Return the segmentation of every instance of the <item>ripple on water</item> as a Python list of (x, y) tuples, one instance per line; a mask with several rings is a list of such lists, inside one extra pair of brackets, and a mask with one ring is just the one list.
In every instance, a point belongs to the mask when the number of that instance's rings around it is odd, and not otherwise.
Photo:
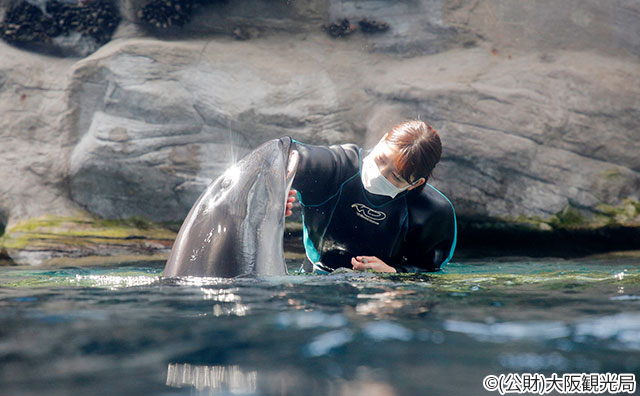
[(364, 328), (363, 331), (366, 336), (375, 341), (393, 340), (410, 341), (413, 337), (413, 331), (397, 323), (386, 320), (369, 322)]
[(541, 341), (565, 338), (569, 337), (573, 342), (586, 343), (595, 338), (599, 343), (615, 349), (640, 350), (640, 313), (621, 313), (619, 314), (584, 319), (568, 324), (556, 321), (519, 322), (483, 323), (454, 320), (445, 320), (443, 326), (447, 331), (462, 333), (481, 341), (500, 342), (516, 341), (520, 340)]
[(328, 328), (337, 328), (346, 326), (348, 323), (346, 317), (341, 314), (327, 314), (320, 311), (296, 311), (292, 312), (284, 312), (277, 315), (275, 321), (277, 326), (283, 328), (306, 329), (327, 327)]
[(640, 296), (636, 295), (622, 295), (618, 296), (610, 297), (610, 300), (617, 301), (640, 301)]
[(325, 355), (336, 349), (344, 346), (353, 340), (353, 332), (348, 329), (341, 329), (324, 333), (314, 338), (304, 349), (305, 355), (309, 357), (317, 357)]
[(640, 350), (640, 313), (619, 313), (621, 314), (612, 315), (586, 320), (575, 325), (575, 335), (579, 340), (583, 340), (591, 338), (602, 340), (611, 340), (617, 348), (624, 348)]
[(489, 341), (502, 342), (514, 340), (530, 339), (535, 340), (546, 340), (567, 337), (570, 333), (570, 329), (565, 323), (557, 321), (508, 322), (494, 323), (490, 324), (455, 320), (446, 320), (444, 323), (444, 328), (449, 331), (463, 333), (482, 341)]

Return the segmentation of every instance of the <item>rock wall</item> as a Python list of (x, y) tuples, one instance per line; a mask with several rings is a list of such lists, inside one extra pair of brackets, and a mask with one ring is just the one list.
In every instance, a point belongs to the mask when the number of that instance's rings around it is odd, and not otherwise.
[(2, 117), (0, 117), (0, 181), (0, 212), (6, 216), (9, 225), (18, 220), (45, 214), (67, 214), (78, 211), (78, 206), (68, 197), (64, 181), (66, 177), (66, 157), (69, 151), (67, 142), (69, 134), (64, 122), (69, 112), (66, 96), (68, 82), (67, 75), (75, 60), (49, 57), (23, 51), (0, 42), (0, 51), (3, 55), (0, 59), (0, 103)]
[[(0, 171), (0, 220), (7, 224), (47, 214), (73, 217), (81, 211), (107, 218), (141, 216), (158, 221), (181, 221), (202, 189), (235, 159), (267, 139), (285, 135), (316, 144), (350, 142), (372, 145), (389, 127), (410, 117), (426, 119), (441, 132), (445, 149), (433, 183), (452, 199), (462, 221), (548, 220), (572, 207), (590, 224), (640, 225), (640, 209), (620, 215), (614, 209), (640, 200), (640, 23), (640, 4), (632, 0), (594, 1), (442, 0), (292, 1), (229, 1), (200, 6), (189, 22), (181, 28), (155, 29), (140, 23), (138, 13), (145, 0), (121, 0), (119, 4), (122, 20), (113, 40), (86, 58), (43, 56), (0, 43)], [(388, 23), (389, 31), (368, 34), (358, 30), (344, 37), (332, 38), (321, 27), (345, 18), (355, 25), (363, 18)]]

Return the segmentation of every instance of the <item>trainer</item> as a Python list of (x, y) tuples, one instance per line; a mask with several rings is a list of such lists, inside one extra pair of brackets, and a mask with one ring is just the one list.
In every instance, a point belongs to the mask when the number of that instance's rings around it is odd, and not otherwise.
[[(307, 258), (303, 266), (304, 271), (329, 273), (341, 267), (363, 270), (369, 269), (379, 272), (414, 272), (437, 271), (452, 258), (455, 249), (457, 233), (455, 212), (452, 204), (442, 193), (427, 183), (441, 156), (442, 148), (439, 133), (424, 121), (414, 120), (397, 125), (387, 132), (372, 150), (365, 151), (353, 144), (317, 146), (294, 142), (294, 148), (300, 156), (297, 172), (293, 185), (302, 208), (303, 228), (303, 240)], [(290, 193), (287, 214), (290, 214), (295, 192)]]

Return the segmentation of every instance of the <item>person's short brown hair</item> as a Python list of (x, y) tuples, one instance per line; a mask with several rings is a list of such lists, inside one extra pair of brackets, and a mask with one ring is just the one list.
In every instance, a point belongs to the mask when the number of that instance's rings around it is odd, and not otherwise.
[(407, 182), (412, 183), (422, 177), (428, 180), (441, 157), (442, 149), (441, 141), (438, 132), (427, 123), (420, 120), (412, 120), (394, 126), (387, 135), (385, 141), (400, 153), (396, 159), (395, 167), (400, 174)]

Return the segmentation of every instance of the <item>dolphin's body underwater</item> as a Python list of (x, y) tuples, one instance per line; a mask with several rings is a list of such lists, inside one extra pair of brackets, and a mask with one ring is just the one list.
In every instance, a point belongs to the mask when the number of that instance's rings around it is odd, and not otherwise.
[(292, 141), (289, 137), (268, 141), (250, 153), (208, 186), (198, 199), (187, 216), (175, 241), (164, 270), (164, 277), (190, 276), (205, 277), (234, 277), (242, 275), (283, 275), (287, 273), (283, 249), (284, 222), (286, 201), (295, 173), (298, 161), (297, 151), (291, 152)]

